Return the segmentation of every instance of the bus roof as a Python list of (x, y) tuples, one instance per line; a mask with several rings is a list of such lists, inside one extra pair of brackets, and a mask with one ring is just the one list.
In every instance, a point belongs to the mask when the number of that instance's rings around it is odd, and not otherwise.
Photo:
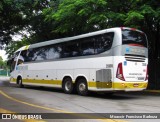
[(27, 50), (30, 46), (31, 45), (28, 45), (24, 46), (20, 48), (16, 51), (15, 52), (15, 53), (23, 50)]
[(65, 42), (69, 41), (83, 38), (92, 36), (102, 34), (108, 32), (112, 32), (116, 30), (120, 29), (122, 28), (118, 27), (116, 28), (105, 29), (103, 30), (97, 31), (84, 34), (83, 34), (76, 36), (63, 38), (51, 40), (43, 42), (37, 43), (30, 45), (29, 49), (30, 48), (34, 48), (44, 46), (58, 43)]
[[(98, 31), (88, 33), (79, 35), (77, 36), (63, 38), (51, 40), (38, 43), (37, 43), (30, 45), (24, 46), (17, 50), (16, 52), (23, 50), (27, 50), (29, 48), (34, 48), (38, 47), (45, 46), (53, 44), (62, 43), (60, 42), (65, 42), (69, 41), (83, 38), (92, 36), (107, 33), (105, 32), (110, 32), (117, 31), (121, 29), (131, 29), (131, 30), (134, 28), (122, 27), (116, 27), (114, 28), (106, 29)], [(135, 29), (134, 30), (142, 32), (139, 30)]]

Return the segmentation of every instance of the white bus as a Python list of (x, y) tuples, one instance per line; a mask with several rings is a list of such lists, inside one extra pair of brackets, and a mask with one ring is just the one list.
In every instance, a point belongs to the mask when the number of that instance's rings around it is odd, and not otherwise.
[(95, 32), (80, 35), (72, 37), (57, 39), (25, 46), (17, 50), (14, 55), (11, 61), (11, 73), (10, 82), (17, 84), (21, 87), (25, 85), (47, 86), (48, 87), (62, 88), (64, 92), (69, 94), (76, 90), (80, 95), (87, 95), (88, 91), (104, 92), (125, 91), (140, 91), (146, 89), (148, 82), (148, 57), (147, 40), (146, 35), (141, 31), (136, 29), (130, 28), (123, 27), (119, 28), (114, 28), (102, 30)]

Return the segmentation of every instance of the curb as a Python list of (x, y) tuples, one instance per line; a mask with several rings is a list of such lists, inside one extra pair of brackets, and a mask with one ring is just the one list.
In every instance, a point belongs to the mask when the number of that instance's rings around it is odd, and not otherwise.
[(0, 76), (0, 80), (9, 80), (9, 77), (5, 76)]
[(160, 90), (145, 90), (145, 92), (156, 93), (160, 93)]

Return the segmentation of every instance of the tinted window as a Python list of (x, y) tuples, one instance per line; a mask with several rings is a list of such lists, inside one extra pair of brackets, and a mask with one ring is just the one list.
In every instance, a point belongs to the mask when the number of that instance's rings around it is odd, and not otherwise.
[(89, 37), (76, 40), (51, 45), (37, 48), (29, 49), (27, 53), (26, 54), (25, 61), (37, 61), (46, 60), (55, 59), (71, 57), (81, 56), (92, 55), (101, 53), (110, 49), (113, 41), (114, 33), (112, 32), (108, 33), (107, 33), (99, 35)]
[(61, 58), (62, 50), (61, 46), (59, 45), (52, 45), (48, 46), (42, 47), (37, 48), (29, 49), (27, 53), (27, 57), (26, 61), (39, 61), (43, 60), (54, 59)]
[(52, 45), (47, 47), (48, 49), (48, 55), (47, 59), (55, 59), (63, 57), (61, 56), (62, 54), (62, 46), (60, 45)]
[(142, 46), (147, 47), (147, 43), (146, 39), (145, 34), (137, 31), (127, 30), (123, 30), (122, 33), (122, 44), (137, 44)]
[(47, 52), (46, 54), (47, 50), (43, 47), (39, 48), (37, 48), (29, 49), (28, 53), (28, 57), (27, 61), (36, 61), (43, 60), (47, 59)]
[(66, 57), (71, 57), (80, 56), (80, 45), (79, 41), (70, 41), (72, 42), (67, 42), (63, 44), (63, 55), (64, 59)]
[(95, 48), (94, 44), (95, 42), (95, 38), (94, 37), (90, 37), (88, 38), (84, 38), (81, 43), (81, 51), (82, 55), (93, 55), (95, 52)]
[(34, 56), (35, 50), (36, 49), (29, 49), (27, 53), (27, 57), (29, 57), (25, 60), (28, 62), (28, 61), (32, 61)]
[(20, 64), (26, 61), (28, 57), (27, 56), (27, 50), (23, 50), (22, 52), (21, 50), (21, 53), (19, 57), (19, 61), (20, 60), (18, 64)]
[(35, 58), (36, 61), (42, 60), (46, 60), (48, 55), (48, 51), (47, 47), (42, 47), (37, 49), (37, 54)]
[(101, 53), (110, 49), (112, 45), (114, 34), (113, 32), (109, 32), (111, 33), (107, 33), (97, 36), (95, 43), (95, 52), (96, 54)]

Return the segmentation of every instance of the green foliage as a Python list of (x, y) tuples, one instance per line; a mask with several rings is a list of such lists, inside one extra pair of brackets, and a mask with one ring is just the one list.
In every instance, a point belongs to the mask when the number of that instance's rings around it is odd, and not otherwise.
[(30, 44), (30, 43), (27, 38), (24, 38), (20, 41), (14, 41), (10, 42), (10, 44), (5, 48), (7, 55), (8, 53), (8, 58), (11, 58), (14, 52), (20, 48), (20, 47), (25, 46)]
[[(140, 25), (137, 23), (144, 19), (144, 16), (137, 11), (129, 11), (131, 12), (127, 13), (127, 16), (125, 20), (124, 24), (129, 26), (131, 27), (140, 28)], [(132, 26), (130, 26), (130, 25), (131, 25)]]
[(23, 37), (23, 44), (34, 43), (48, 40), (58, 38), (66, 37), (94, 31), (108, 28), (113, 27), (117, 27), (125, 26), (137, 28), (143, 31), (147, 34), (149, 40), (149, 45), (151, 50), (150, 53), (154, 54), (154, 58), (157, 58), (160, 52), (157, 46), (160, 42), (159, 38), (160, 32), (160, 2), (153, 0), (126, 0), (122, 2), (122, 0), (105, 0), (45, 0), (2, 0), (0, 3), (0, 39), (1, 44), (8, 44), (7, 52), (11, 54), (14, 51), (21, 46), (20, 42), (12, 42), (11, 35), (19, 32), (24, 30), (30, 33), (29, 38)]
[(53, 15), (49, 17), (51, 17), (50, 20), (55, 20), (57, 25), (55, 29), (52, 31), (56, 32), (61, 33), (65, 35), (69, 35), (69, 36), (87, 32), (97, 30), (99, 29), (97, 27), (101, 28), (102, 25), (103, 27), (106, 20), (107, 19), (105, 14), (104, 13), (105, 5), (106, 7), (107, 3), (105, 0), (68, 0), (64, 0), (59, 6), (57, 11), (56, 12), (52, 12), (49, 14)]
[(0, 69), (7, 69), (8, 65), (7, 67), (7, 62), (5, 60), (4, 62), (1, 56), (0, 57)]
[(10, 35), (13, 34), (14, 34), (14, 29), (15, 31), (18, 27), (19, 24), (21, 24), (17, 22), (23, 18), (18, 14), (16, 9), (13, 6), (13, 0), (1, 0), (0, 3), (0, 38), (1, 36), (0, 41), (0, 46), (2, 46), (4, 44), (8, 44), (11, 39)]
[[(11, 36), (18, 33), (23, 30), (30, 32), (31, 35), (35, 34), (36, 31), (41, 29), (38, 28), (41, 27), (39, 23), (42, 23), (43, 25), (43, 21), (40, 21), (41, 18), (43, 18), (41, 14), (42, 9), (47, 7), (48, 3), (48, 1), (44, 0), (34, 0), (36, 1), (30, 0), (1, 0), (0, 5), (0, 42), (0, 46), (7, 44), (8, 45), (12, 40)], [(38, 21), (40, 22), (37, 22)]]
[(3, 60), (1, 56), (0, 57), (0, 69), (3, 64)]

